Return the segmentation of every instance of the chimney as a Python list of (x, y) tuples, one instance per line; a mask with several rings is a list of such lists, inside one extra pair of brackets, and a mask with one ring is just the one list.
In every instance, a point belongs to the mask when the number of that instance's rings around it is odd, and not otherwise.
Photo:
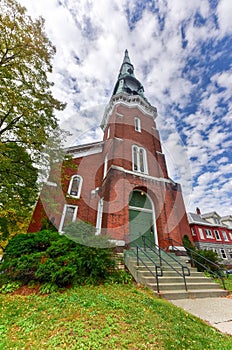
[(199, 215), (201, 215), (201, 212), (199, 208), (197, 206), (196, 211), (196, 213)]

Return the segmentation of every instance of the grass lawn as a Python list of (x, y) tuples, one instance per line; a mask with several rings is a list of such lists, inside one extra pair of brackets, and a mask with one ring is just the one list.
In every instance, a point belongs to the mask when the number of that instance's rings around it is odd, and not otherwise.
[(1, 306), (0, 325), (0, 349), (30, 349), (34, 350), (39, 349), (87, 349), (91, 350), (98, 349), (172, 349), (221, 350), (232, 349), (232, 337), (223, 335), (200, 320), (176, 307), (164, 300), (155, 298), (151, 291), (131, 285), (109, 285), (95, 287), (89, 286), (72, 288), (62, 293), (53, 293), (49, 295), (0, 295)]

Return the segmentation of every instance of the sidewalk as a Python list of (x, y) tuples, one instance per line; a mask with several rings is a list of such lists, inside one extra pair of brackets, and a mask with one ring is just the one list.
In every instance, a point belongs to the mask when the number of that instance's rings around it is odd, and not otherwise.
[(216, 298), (206, 298), (190, 299), (170, 300), (173, 304), (177, 306), (182, 308), (192, 314), (200, 318), (208, 323), (212, 326), (216, 328), (223, 333), (232, 335), (232, 298), (226, 297), (220, 297)]

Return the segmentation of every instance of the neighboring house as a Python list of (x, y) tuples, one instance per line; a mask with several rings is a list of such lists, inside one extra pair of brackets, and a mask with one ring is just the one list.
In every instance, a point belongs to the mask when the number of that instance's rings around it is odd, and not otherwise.
[[(126, 50), (124, 58), (112, 96), (105, 110), (101, 125), (104, 135), (102, 141), (79, 146), (69, 147), (66, 151), (72, 158), (72, 167), (68, 162), (64, 162), (60, 171), (52, 170), (48, 181), (44, 186), (33, 215), (28, 232), (35, 232), (41, 229), (44, 218), (51, 220), (61, 233), (69, 222), (81, 220), (90, 223), (96, 227), (96, 234), (108, 234), (120, 247), (136, 241), (141, 243), (141, 235), (145, 236), (163, 248), (167, 248), (170, 244), (169, 238), (173, 238), (178, 242), (182, 242), (182, 237), (186, 234), (191, 236), (180, 185), (169, 178), (164, 154), (163, 154), (158, 130), (155, 121), (158, 111), (145, 99), (143, 85), (135, 78), (133, 66)], [(59, 179), (57, 173), (61, 174)]]
[(201, 249), (207, 249), (215, 251), (225, 264), (232, 266), (232, 227), (231, 222), (232, 216), (227, 216), (221, 217), (218, 213), (214, 212), (206, 213), (202, 215), (197, 207), (197, 213), (188, 213), (188, 219), (191, 230), (192, 238), (196, 246)]

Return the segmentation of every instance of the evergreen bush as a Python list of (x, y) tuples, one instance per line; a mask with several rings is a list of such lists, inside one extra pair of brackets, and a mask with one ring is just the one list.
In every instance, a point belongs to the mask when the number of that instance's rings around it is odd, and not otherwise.
[[(71, 227), (71, 233), (75, 232), (76, 237), (83, 237), (89, 235), (86, 239), (88, 243), (91, 242), (92, 246), (82, 245), (57, 232), (46, 230), (37, 233), (21, 234), (14, 236), (9, 242), (4, 253), (2, 263), (0, 267), (0, 279), (5, 282), (0, 283), (2, 285), (6, 283), (19, 282), (23, 284), (27, 284), (32, 282), (44, 285), (44, 290), (52, 290), (57, 287), (66, 287), (73, 284), (82, 284), (86, 283), (97, 284), (107, 281), (111, 283), (126, 283), (130, 281), (126, 274), (116, 269), (115, 259), (113, 253), (113, 248), (111, 244), (106, 244), (106, 238), (99, 236), (96, 237), (92, 228), (83, 224)], [(98, 248), (102, 246), (107, 246), (107, 248)], [(84, 228), (86, 230), (80, 231)]]

